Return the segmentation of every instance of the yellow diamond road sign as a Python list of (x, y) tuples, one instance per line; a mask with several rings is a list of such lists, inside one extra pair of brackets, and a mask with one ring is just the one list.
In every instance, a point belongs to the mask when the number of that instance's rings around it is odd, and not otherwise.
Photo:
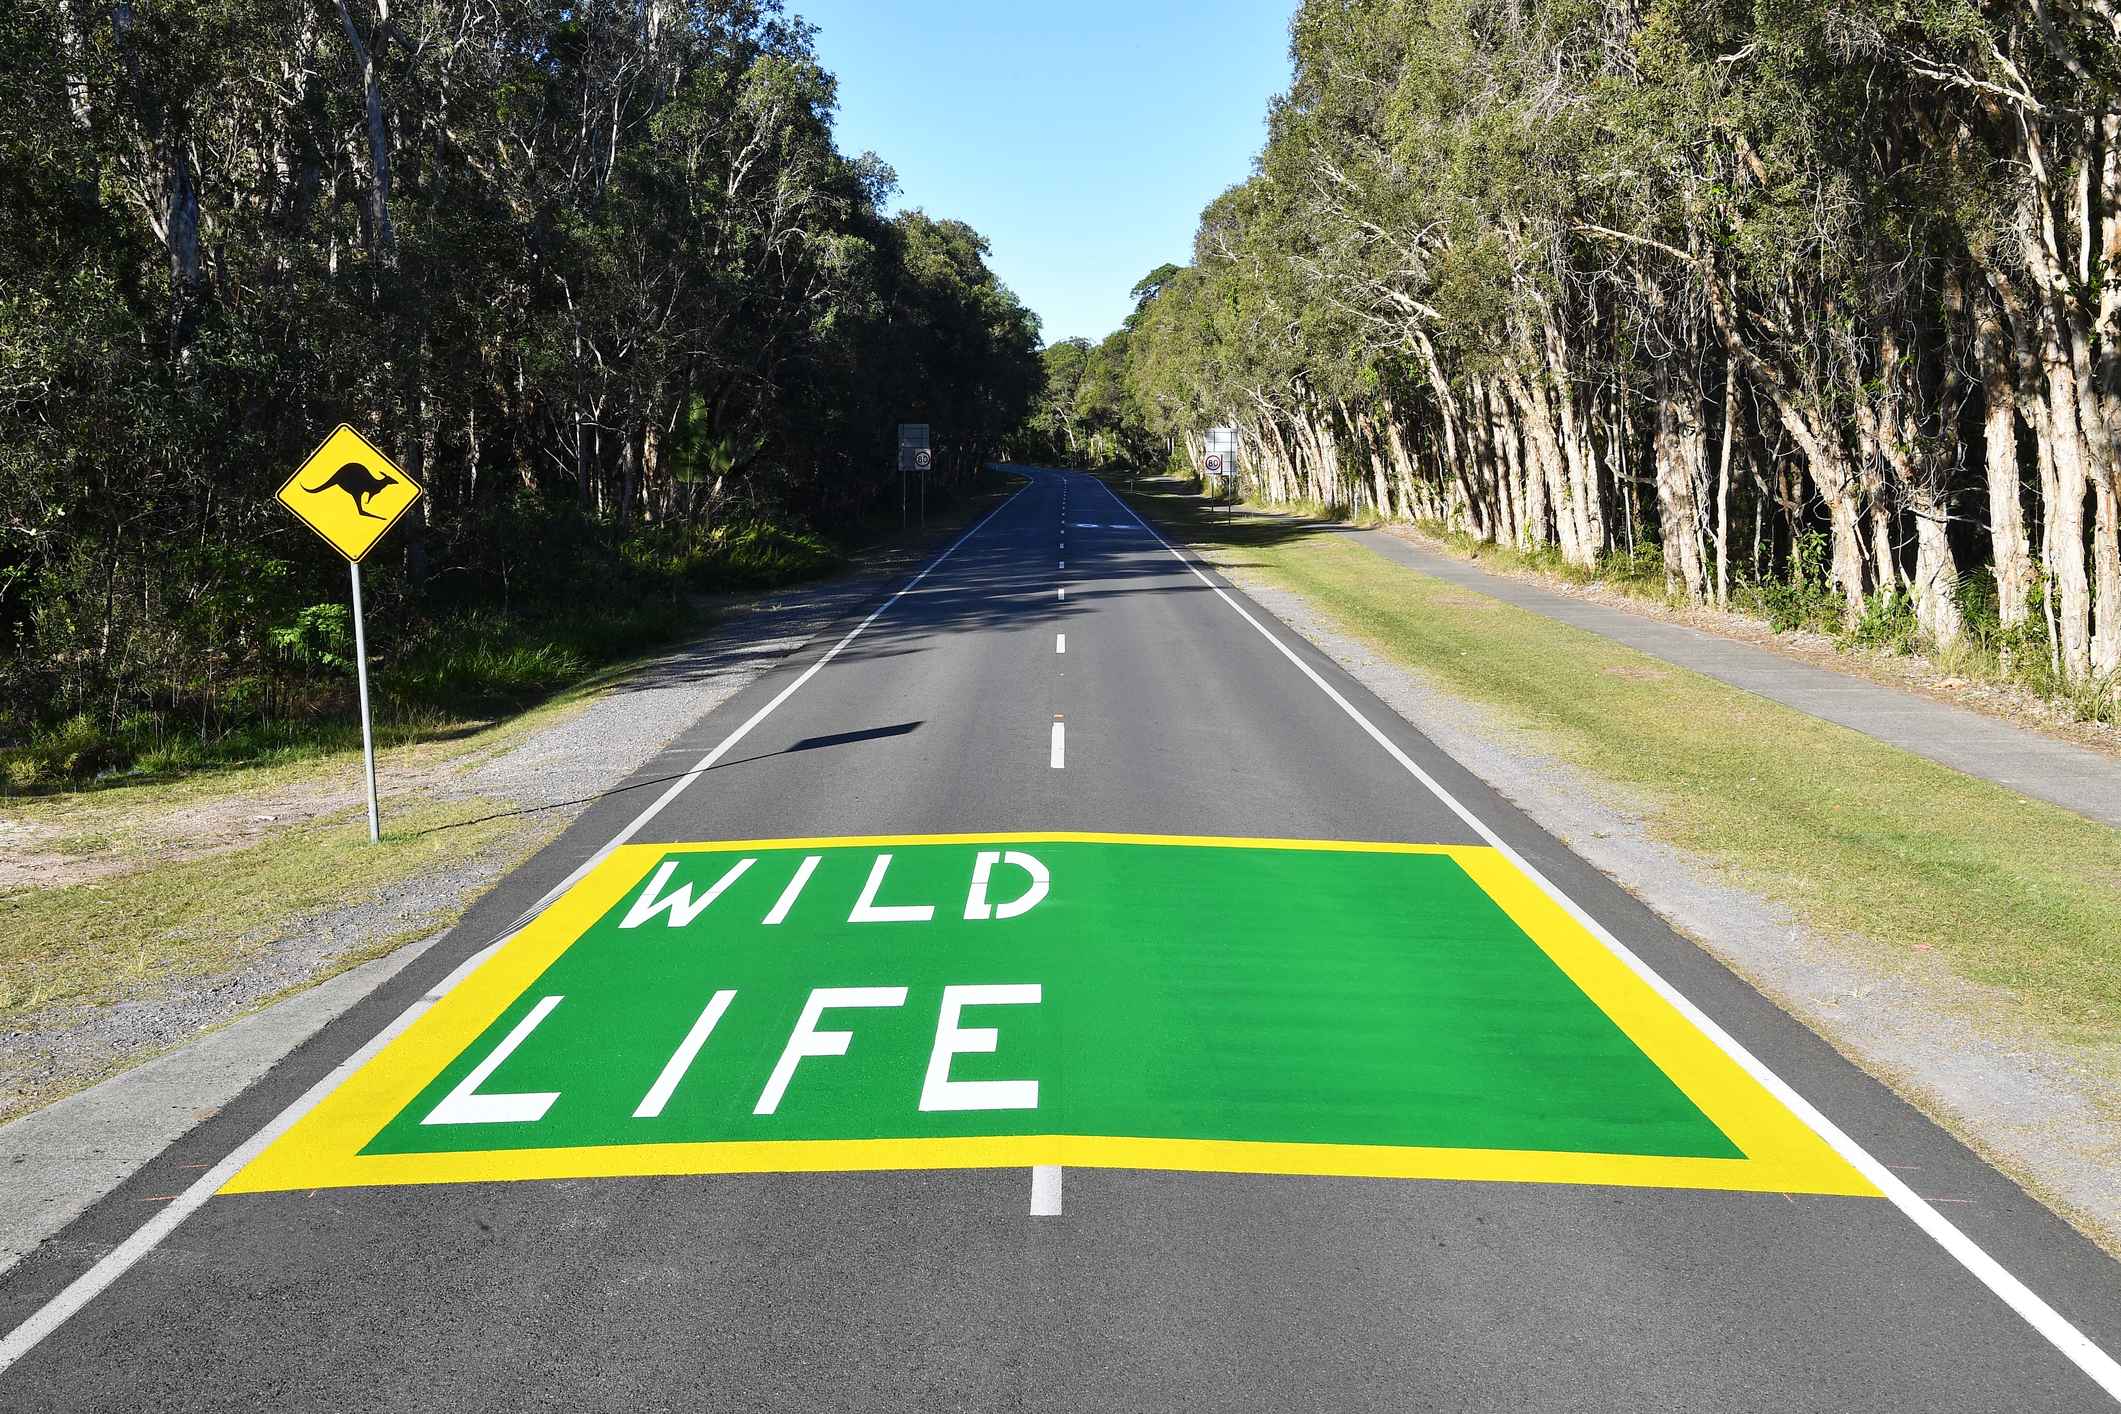
[(423, 488), (349, 425), (340, 424), (277, 492), (279, 501), (349, 561), (358, 564), (420, 497)]

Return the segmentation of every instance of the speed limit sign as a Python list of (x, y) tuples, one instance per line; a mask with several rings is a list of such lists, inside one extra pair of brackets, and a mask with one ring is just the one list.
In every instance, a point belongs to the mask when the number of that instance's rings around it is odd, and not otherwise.
[(930, 449), (924, 447), (915, 450), (913, 458), (914, 470), (925, 471), (931, 468), (932, 460), (932, 454)]
[(1212, 474), (1217, 474), (1221, 472), (1223, 464), (1222, 455), (1210, 453), (1205, 460), (1205, 469)]

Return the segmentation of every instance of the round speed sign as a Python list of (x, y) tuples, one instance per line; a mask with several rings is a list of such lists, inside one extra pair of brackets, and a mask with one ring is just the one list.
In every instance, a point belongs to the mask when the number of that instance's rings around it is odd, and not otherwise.
[(1223, 465), (1223, 460), (1220, 454), (1211, 453), (1206, 456), (1205, 463), (1205, 469), (1210, 473), (1220, 473)]
[(925, 471), (931, 468), (931, 451), (925, 447), (914, 451), (913, 463), (916, 470)]

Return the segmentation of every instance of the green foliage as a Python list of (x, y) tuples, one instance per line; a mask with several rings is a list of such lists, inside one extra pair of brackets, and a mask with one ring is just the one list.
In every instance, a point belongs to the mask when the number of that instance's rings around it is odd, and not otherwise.
[[(2113, 664), (2114, 580), (2076, 572), (2113, 553), (2113, 525), (2081, 526), (2067, 498), (2035, 490), (2029, 429), (2077, 427), (2088, 389), (2121, 386), (2121, 347), (2102, 299), (2116, 273), (2083, 265), (2108, 237), (2121, 202), (2091, 181), (2113, 143), (2099, 122), (2121, 77), (2106, 10), (2065, 7), (2032, 23), (2013, 8), (1954, 0), (1917, 4), (1663, 0), (1488, 5), (1446, 0), (1305, 0), (1290, 23), (1291, 84), (1268, 108), (1268, 139), (1254, 173), (1202, 209), (1190, 265), (1148, 272), (1122, 329), (1127, 400), (1144, 430), (1199, 452), (1206, 427), (1240, 429), (1246, 495), (1263, 504), (1438, 521), (1526, 546), (1477, 552), (1656, 599), (1713, 600), (1718, 535), (1737, 599), (1775, 624), (1901, 650), (1957, 621), (1893, 589), (1979, 565), (1988, 480), (2015, 454), (2035, 540), (2070, 558), (2053, 611), (2067, 695)], [(1096, 345), (1049, 348), (1045, 440), (1095, 462), (1108, 445), (1070, 423)], [(2045, 624), (2000, 633), (1991, 599), (1970, 632), (2012, 665), (2054, 660)], [(2078, 364), (2049, 374), (2012, 356), (2060, 336)], [(2096, 446), (2121, 439), (2121, 413), (2109, 408), (2081, 423)]]
[(1632, 551), (1616, 547), (1599, 557), (1597, 579), (1642, 597), (1662, 598), (1666, 592), (1667, 571), (1661, 546), (1639, 541)]
[(289, 623), (274, 626), (267, 630), (268, 641), (289, 661), (299, 665), (321, 667), (340, 674), (352, 673), (354, 648), (351, 607), (346, 601), (302, 606)]
[(1016, 441), (1016, 453), (1024, 459), (1100, 470), (1165, 462), (1172, 451), (1150, 415), (1139, 404), (1129, 377), (1132, 329), (1176, 269), (1166, 265), (1136, 286), (1137, 308), (1125, 327), (1098, 343), (1079, 338), (1060, 341), (1043, 351), (1044, 388)]
[(832, 543), (814, 532), (797, 531), (762, 521), (723, 524), (704, 534), (678, 528), (635, 536), (623, 551), (628, 564), (643, 572), (702, 591), (758, 589), (813, 579), (829, 574), (843, 563), (843, 556)]
[(1883, 650), (1904, 655), (1916, 651), (1919, 629), (1912, 602), (1905, 589), (1897, 586), (1889, 591), (1881, 591), (1867, 596), (1863, 613), (1840, 638), (1843, 644)]
[(632, 657), (672, 639), (692, 617), (679, 600), (651, 598), (628, 603), (584, 606), (561, 615), (526, 619), (479, 611), (432, 626), (389, 669), (377, 675), (378, 694), (397, 718), (412, 721), (437, 712), (453, 717), (478, 717), (522, 707), (581, 680), (595, 666)]
[(1739, 606), (1759, 613), (1776, 633), (1804, 630), (1836, 634), (1843, 628), (1844, 604), (1841, 595), (1829, 584), (1826, 535), (1816, 531), (1798, 537), (1787, 576), (1741, 585), (1735, 599)]
[[(893, 423), (931, 423), (938, 497), (965, 486), (1023, 422), (1039, 382), (1036, 321), (987, 265), (987, 242), (963, 222), (887, 209), (895, 179), (876, 158), (843, 155), (832, 140), (834, 87), (802, 22), (746, 0), (655, 7), (353, 0), (324, 20), (293, 0), (191, 0), (130, 11), (124, 24), (55, 0), (28, 0), (0, 15), (0, 471), (0, 742), (14, 776), (39, 781), (278, 749), (284, 723), (327, 736), (343, 723), (350, 655), (344, 567), (272, 501), (279, 483), (336, 421), (354, 422), (426, 485), (429, 495), (365, 566), (371, 655), (398, 711), (435, 711), (522, 700), (608, 660), (641, 624), (670, 628), (681, 589), (759, 587), (819, 573), (838, 562), (829, 540), (897, 496)], [(349, 25), (372, 53), (386, 148), (370, 152), (366, 84)], [(393, 175), (387, 194), (370, 186), (381, 158)], [(196, 222), (199, 256), (173, 234)]]

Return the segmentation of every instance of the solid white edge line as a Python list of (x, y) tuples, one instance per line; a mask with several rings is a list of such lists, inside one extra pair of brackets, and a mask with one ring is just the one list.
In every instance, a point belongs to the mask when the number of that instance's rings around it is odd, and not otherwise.
[(1064, 769), (1065, 761), (1065, 723), (1057, 721), (1051, 726), (1050, 767), (1054, 769)]
[(6, 1371), (151, 1251), (224, 1184), (340, 1084), (412, 1024), (439, 997), (439, 989), (423, 995), (367, 1043), (354, 1052), (257, 1133), (222, 1160), (81, 1275), (0, 1340), (0, 1372)]
[[(175, 1197), (164, 1208), (0, 1339), (0, 1374), (6, 1371), (151, 1251), (243, 1167), (405, 1029), (453, 985), (520, 931), (527, 918), (519, 919), (509, 932), (457, 967), (443, 983), (430, 990), (249, 1139)], [(532, 915), (576, 883), (665, 809), (690, 783), (719, 760), (901, 598), (929, 576), (1028, 488), (1027, 482), (953, 543), (839, 640), (827, 652), (711, 750), (629, 824), (533, 906)]]
[(1037, 1165), (1032, 1167), (1032, 1184), (1029, 1215), (1036, 1217), (1059, 1216), (1063, 1213), (1063, 1168), (1058, 1165)]
[(1324, 678), (1106, 487), (1112, 501), (1288, 660), (1384, 750), (1470, 828), (1507, 859), (1760, 1084), (1815, 1131), (1903, 1213), (2111, 1397), (2121, 1402), (2121, 1364), (2024, 1284), (1721, 1027), (1510, 846), (1409, 757)]

